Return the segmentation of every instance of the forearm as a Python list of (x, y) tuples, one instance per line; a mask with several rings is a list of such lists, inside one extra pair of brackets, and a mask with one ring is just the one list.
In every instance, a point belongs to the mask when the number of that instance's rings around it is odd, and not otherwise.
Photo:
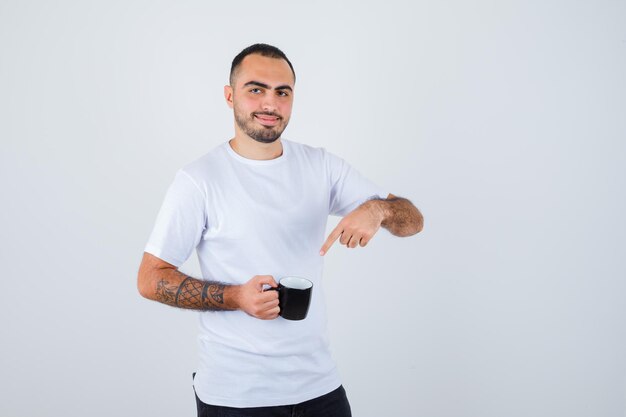
[(238, 286), (225, 284), (220, 282), (200, 280), (189, 276), (173, 268), (164, 268), (153, 272), (149, 280), (150, 284), (148, 290), (143, 295), (147, 298), (172, 306), (187, 309), (210, 311), (232, 310), (238, 309), (236, 297)]
[(404, 237), (414, 235), (422, 230), (424, 221), (421, 213), (409, 200), (401, 197), (395, 197), (388, 199), (372, 199), (363, 204), (370, 204), (374, 209), (379, 211), (381, 218), (381, 227), (386, 229), (395, 236)]

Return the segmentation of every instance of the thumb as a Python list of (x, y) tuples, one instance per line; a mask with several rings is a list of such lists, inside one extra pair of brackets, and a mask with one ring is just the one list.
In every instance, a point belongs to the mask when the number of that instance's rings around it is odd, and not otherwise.
[(261, 275), (258, 280), (257, 283), (258, 289), (262, 291), (263, 289), (263, 285), (266, 284), (271, 286), (272, 287), (277, 287), (278, 285), (272, 275)]

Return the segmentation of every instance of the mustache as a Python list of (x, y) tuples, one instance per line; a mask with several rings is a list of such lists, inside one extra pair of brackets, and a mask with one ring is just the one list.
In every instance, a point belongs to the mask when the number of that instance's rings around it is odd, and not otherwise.
[(282, 118), (279, 114), (268, 112), (255, 112), (257, 113), (252, 113), (252, 116), (259, 115), (274, 116), (272, 117)]

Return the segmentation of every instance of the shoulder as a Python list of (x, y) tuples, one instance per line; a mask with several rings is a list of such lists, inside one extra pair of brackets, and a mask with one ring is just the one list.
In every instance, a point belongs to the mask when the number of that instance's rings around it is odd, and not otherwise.
[(311, 160), (328, 163), (329, 159), (334, 159), (339, 158), (333, 154), (323, 147), (319, 147), (301, 143), (290, 140), (282, 139), (284, 145), (289, 147), (289, 151), (293, 154), (299, 159), (304, 159)]
[(203, 179), (212, 177), (223, 170), (223, 166), (227, 161), (227, 154), (224, 146), (228, 143), (226, 142), (216, 146), (201, 156), (185, 164), (180, 170), (196, 181), (201, 182)]
[(323, 152), (323, 148), (317, 147), (312, 146), (307, 144), (296, 142), (292, 140), (283, 139), (281, 139), (284, 147), (288, 147), (288, 151), (296, 155), (301, 157), (305, 157), (309, 158), (321, 156)]
[(226, 156), (226, 152), (222, 143), (199, 157), (183, 165), (176, 173), (176, 178), (184, 182), (189, 182), (205, 196), (209, 194), (210, 185), (220, 177), (225, 170)]

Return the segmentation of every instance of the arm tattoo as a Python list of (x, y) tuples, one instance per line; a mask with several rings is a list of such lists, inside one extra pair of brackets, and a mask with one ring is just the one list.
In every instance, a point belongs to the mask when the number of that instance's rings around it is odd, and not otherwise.
[(157, 284), (156, 294), (157, 300), (161, 302), (166, 304), (175, 305), (175, 301), (176, 297), (174, 291), (174, 287), (169, 286), (169, 282), (162, 278)]
[(162, 278), (157, 282), (156, 295), (156, 300), (163, 303), (173, 306), (188, 309), (217, 311), (218, 310), (231, 310), (224, 303), (224, 292), (226, 284), (214, 281), (206, 281), (200, 280), (187, 276), (179, 271), (175, 271), (178, 277), (184, 278), (180, 284), (172, 283), (166, 278)]

